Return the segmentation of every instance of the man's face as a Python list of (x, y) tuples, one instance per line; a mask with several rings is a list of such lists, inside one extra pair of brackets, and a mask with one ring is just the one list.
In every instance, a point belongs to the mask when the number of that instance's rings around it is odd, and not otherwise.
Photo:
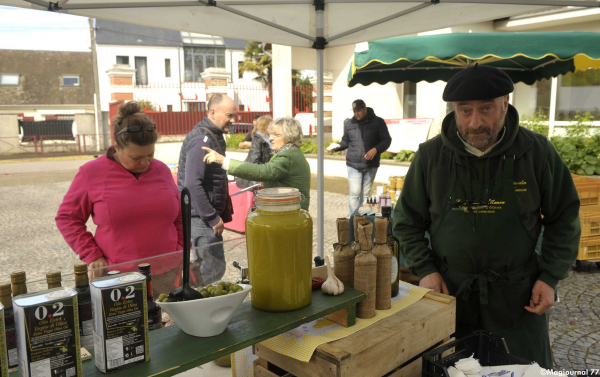
[(498, 136), (503, 127), (508, 105), (509, 95), (485, 101), (466, 101), (454, 102), (455, 113), (455, 117), (459, 133), (465, 142), (474, 147), (484, 151), (496, 142)]
[(223, 130), (224, 132), (228, 132), (230, 127), (232, 123), (236, 121), (237, 111), (235, 103), (232, 99), (226, 96), (217, 106), (209, 111), (209, 117), (212, 122), (219, 128)]
[(364, 108), (354, 108), (353, 110), (354, 116), (358, 121), (362, 120), (366, 117), (367, 113), (367, 111), (366, 107), (362, 107)]

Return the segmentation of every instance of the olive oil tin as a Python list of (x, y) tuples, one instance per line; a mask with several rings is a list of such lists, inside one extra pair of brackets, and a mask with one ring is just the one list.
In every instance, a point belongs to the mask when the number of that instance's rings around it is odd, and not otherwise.
[(95, 279), (90, 282), (90, 288), (92, 301), (95, 360), (96, 367), (103, 373), (115, 372), (150, 360), (147, 318), (147, 289), (145, 275), (135, 272), (116, 275), (107, 276)]
[(0, 303), (0, 333), (1, 331), (0, 340), (0, 377), (8, 377), (8, 369), (7, 365), (8, 365), (6, 345), (5, 335), (4, 314), (4, 307)]
[(20, 376), (35, 377), (40, 376), (67, 377), (82, 376), (79, 329), (77, 294), (75, 290), (64, 288), (55, 288), (34, 293), (24, 294), (13, 298), (13, 305), (15, 324), (17, 331), (17, 347), (19, 360), (18, 364)]

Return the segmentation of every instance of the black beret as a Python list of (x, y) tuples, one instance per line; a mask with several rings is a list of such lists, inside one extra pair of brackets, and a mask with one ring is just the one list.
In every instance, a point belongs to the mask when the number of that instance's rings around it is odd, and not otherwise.
[(443, 92), (443, 100), (447, 102), (481, 100), (488, 100), (504, 96), (514, 91), (514, 86), (512, 80), (505, 72), (498, 68), (490, 66), (477, 64), (460, 71), (449, 80)]

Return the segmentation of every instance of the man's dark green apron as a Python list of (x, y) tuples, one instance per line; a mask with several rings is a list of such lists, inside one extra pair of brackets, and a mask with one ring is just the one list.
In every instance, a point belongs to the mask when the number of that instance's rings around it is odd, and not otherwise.
[[(448, 201), (440, 224), (431, 233), (432, 247), (437, 257), (437, 266), (444, 279), (451, 294), (457, 298), (457, 336), (465, 335), (476, 329), (482, 329), (505, 338), (510, 353), (539, 363), (543, 367), (552, 368), (552, 361), (548, 331), (548, 313), (539, 316), (523, 309), (529, 304), (533, 286), (540, 274), (535, 248), (537, 239), (533, 239), (522, 225), (513, 181), (514, 153), (510, 150), (497, 158), (481, 158), (474, 163), (487, 163), (485, 177), (470, 178), (475, 175), (470, 157), (458, 156), (452, 152), (452, 170), (447, 197)], [(495, 176), (490, 177), (490, 169)]]

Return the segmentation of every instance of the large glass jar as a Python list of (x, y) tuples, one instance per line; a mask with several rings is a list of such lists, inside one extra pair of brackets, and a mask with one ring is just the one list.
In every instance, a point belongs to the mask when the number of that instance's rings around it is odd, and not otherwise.
[(249, 214), (246, 223), (246, 236), (251, 289), (252, 305), (261, 310), (272, 312), (279, 312), (295, 310), (310, 304), (312, 291), (312, 220), (308, 212), (301, 209), (300, 204), (303, 199), (298, 189), (292, 188), (269, 188), (258, 191), (255, 198), (256, 210)]

